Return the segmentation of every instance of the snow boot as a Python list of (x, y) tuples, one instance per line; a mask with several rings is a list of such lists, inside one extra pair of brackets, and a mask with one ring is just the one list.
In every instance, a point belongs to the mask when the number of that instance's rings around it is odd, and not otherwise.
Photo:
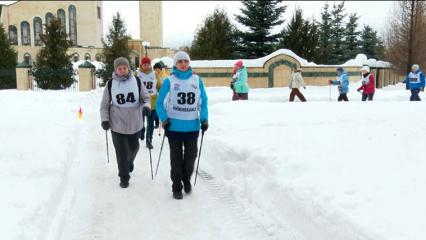
[(132, 161), (130, 164), (129, 171), (130, 173), (133, 172), (134, 168), (134, 164)]
[(151, 141), (147, 141), (146, 146), (148, 149), (153, 149), (153, 145), (152, 145)]
[(190, 194), (192, 190), (192, 187), (190, 182), (185, 182), (184, 180), (184, 191), (186, 194)]
[(124, 180), (121, 180), (120, 183), (120, 187), (123, 188), (127, 188), (129, 185), (129, 181), (127, 180), (128, 181)]
[(177, 192), (173, 192), (173, 198), (179, 200), (181, 200), (183, 197), (183, 195), (181, 191)]

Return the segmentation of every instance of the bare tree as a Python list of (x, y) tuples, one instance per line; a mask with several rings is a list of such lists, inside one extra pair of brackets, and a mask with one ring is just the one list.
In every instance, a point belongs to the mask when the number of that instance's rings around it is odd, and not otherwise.
[(393, 10), (390, 15), (385, 33), (386, 55), (387, 60), (393, 63), (397, 70), (403, 73), (410, 70), (412, 64), (417, 63), (426, 68), (426, 2), (418, 0), (410, 0), (408, 1), (400, 1), (396, 2)]

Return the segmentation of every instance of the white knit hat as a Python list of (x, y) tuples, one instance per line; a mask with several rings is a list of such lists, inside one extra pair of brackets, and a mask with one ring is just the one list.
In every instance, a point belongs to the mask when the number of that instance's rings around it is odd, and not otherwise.
[(180, 60), (188, 60), (186, 61), (190, 62), (190, 58), (188, 54), (189, 53), (187, 53), (183, 51), (180, 51), (176, 53), (173, 59), (175, 67), (177, 63)]
[(361, 69), (362, 72), (364, 70), (368, 72), (369, 74), (370, 72), (370, 67), (365, 65), (365, 67), (364, 65)]
[(415, 68), (417, 70), (420, 68), (418, 64), (414, 64), (413, 63), (412, 68)]

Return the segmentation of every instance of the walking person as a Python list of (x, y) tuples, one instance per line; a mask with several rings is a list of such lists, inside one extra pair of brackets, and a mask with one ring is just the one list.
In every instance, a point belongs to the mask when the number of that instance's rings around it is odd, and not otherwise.
[[(147, 121), (146, 136), (145, 138), (146, 142), (146, 147), (149, 149), (153, 149), (152, 141), (154, 129), (155, 119), (157, 115), (156, 112), (156, 104), (157, 94), (161, 86), (162, 81), (156, 71), (153, 70), (151, 64), (151, 59), (148, 57), (144, 57), (141, 61), (140, 67), (141, 69), (138, 75), (140, 79), (150, 95), (150, 110), (151, 108), (150, 114), (146, 116)], [(145, 134), (142, 131), (141, 134)]]
[(190, 57), (186, 52), (180, 51), (175, 54), (173, 61), (174, 63), (172, 74), (165, 79), (160, 89), (156, 103), (157, 113), (161, 121), (169, 142), (170, 154), (171, 175), (173, 198), (178, 199), (183, 199), (182, 188), (186, 194), (191, 193), (191, 177), (194, 170), (194, 164), (197, 156), (198, 148), (198, 140), (200, 128), (204, 133), (208, 128), (208, 112), (207, 97), (203, 82), (199, 76), (193, 73), (190, 63)]
[(300, 68), (296, 68), (295, 72), (292, 73), (291, 78), (289, 85), (289, 87), (291, 90), (291, 91), (289, 99), (290, 102), (293, 102), (296, 95), (302, 102), (306, 102), (306, 100), (304, 96), (300, 91), (300, 87), (302, 87), (306, 90), (306, 86), (303, 78), (301, 74), (301, 72), (302, 72)]
[(246, 67), (243, 65), (243, 61), (239, 59), (234, 65), (234, 71), (236, 72), (234, 76), (233, 86), (238, 98), (238, 100), (248, 100), (249, 86), (247, 82), (248, 80), (248, 75)]
[(102, 128), (106, 131), (111, 129), (113, 143), (115, 150), (120, 180), (120, 187), (125, 188), (129, 187), (130, 174), (134, 168), (134, 163), (139, 147), (139, 139), (141, 130), (143, 126), (143, 114), (147, 115), (150, 111), (149, 101), (150, 97), (148, 92), (141, 82), (134, 77), (130, 71), (130, 66), (128, 60), (122, 56), (114, 60), (114, 71), (111, 79), (107, 84), (104, 90), (100, 106), (101, 124)]
[(418, 64), (414, 64), (411, 69), (411, 71), (403, 82), (407, 84), (411, 92), (410, 101), (421, 101), (420, 97), (419, 96), (420, 91), (424, 91), (425, 85), (425, 77)]
[(375, 90), (375, 80), (374, 75), (370, 73), (370, 67), (368, 66), (363, 66), (361, 70), (362, 76), (362, 83), (361, 87), (356, 90), (359, 92), (362, 90), (362, 101), (366, 101), (368, 98), (368, 101), (372, 101), (374, 96)]
[(338, 101), (349, 101), (347, 95), (347, 94), (349, 90), (349, 78), (347, 73), (342, 67), (338, 67), (336, 70), (337, 75), (336, 80), (329, 80), (329, 84), (332, 85), (337, 85), (338, 87), (339, 94)]

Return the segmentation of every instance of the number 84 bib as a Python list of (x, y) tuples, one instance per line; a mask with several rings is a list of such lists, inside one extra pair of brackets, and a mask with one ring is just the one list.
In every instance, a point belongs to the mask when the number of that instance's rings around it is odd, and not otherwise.
[(199, 77), (193, 74), (189, 79), (185, 80), (180, 80), (172, 74), (169, 78), (170, 82), (170, 86), (169, 99), (167, 106), (167, 113), (170, 118), (182, 120), (192, 120), (199, 119), (200, 98), (201, 92), (199, 88)]

